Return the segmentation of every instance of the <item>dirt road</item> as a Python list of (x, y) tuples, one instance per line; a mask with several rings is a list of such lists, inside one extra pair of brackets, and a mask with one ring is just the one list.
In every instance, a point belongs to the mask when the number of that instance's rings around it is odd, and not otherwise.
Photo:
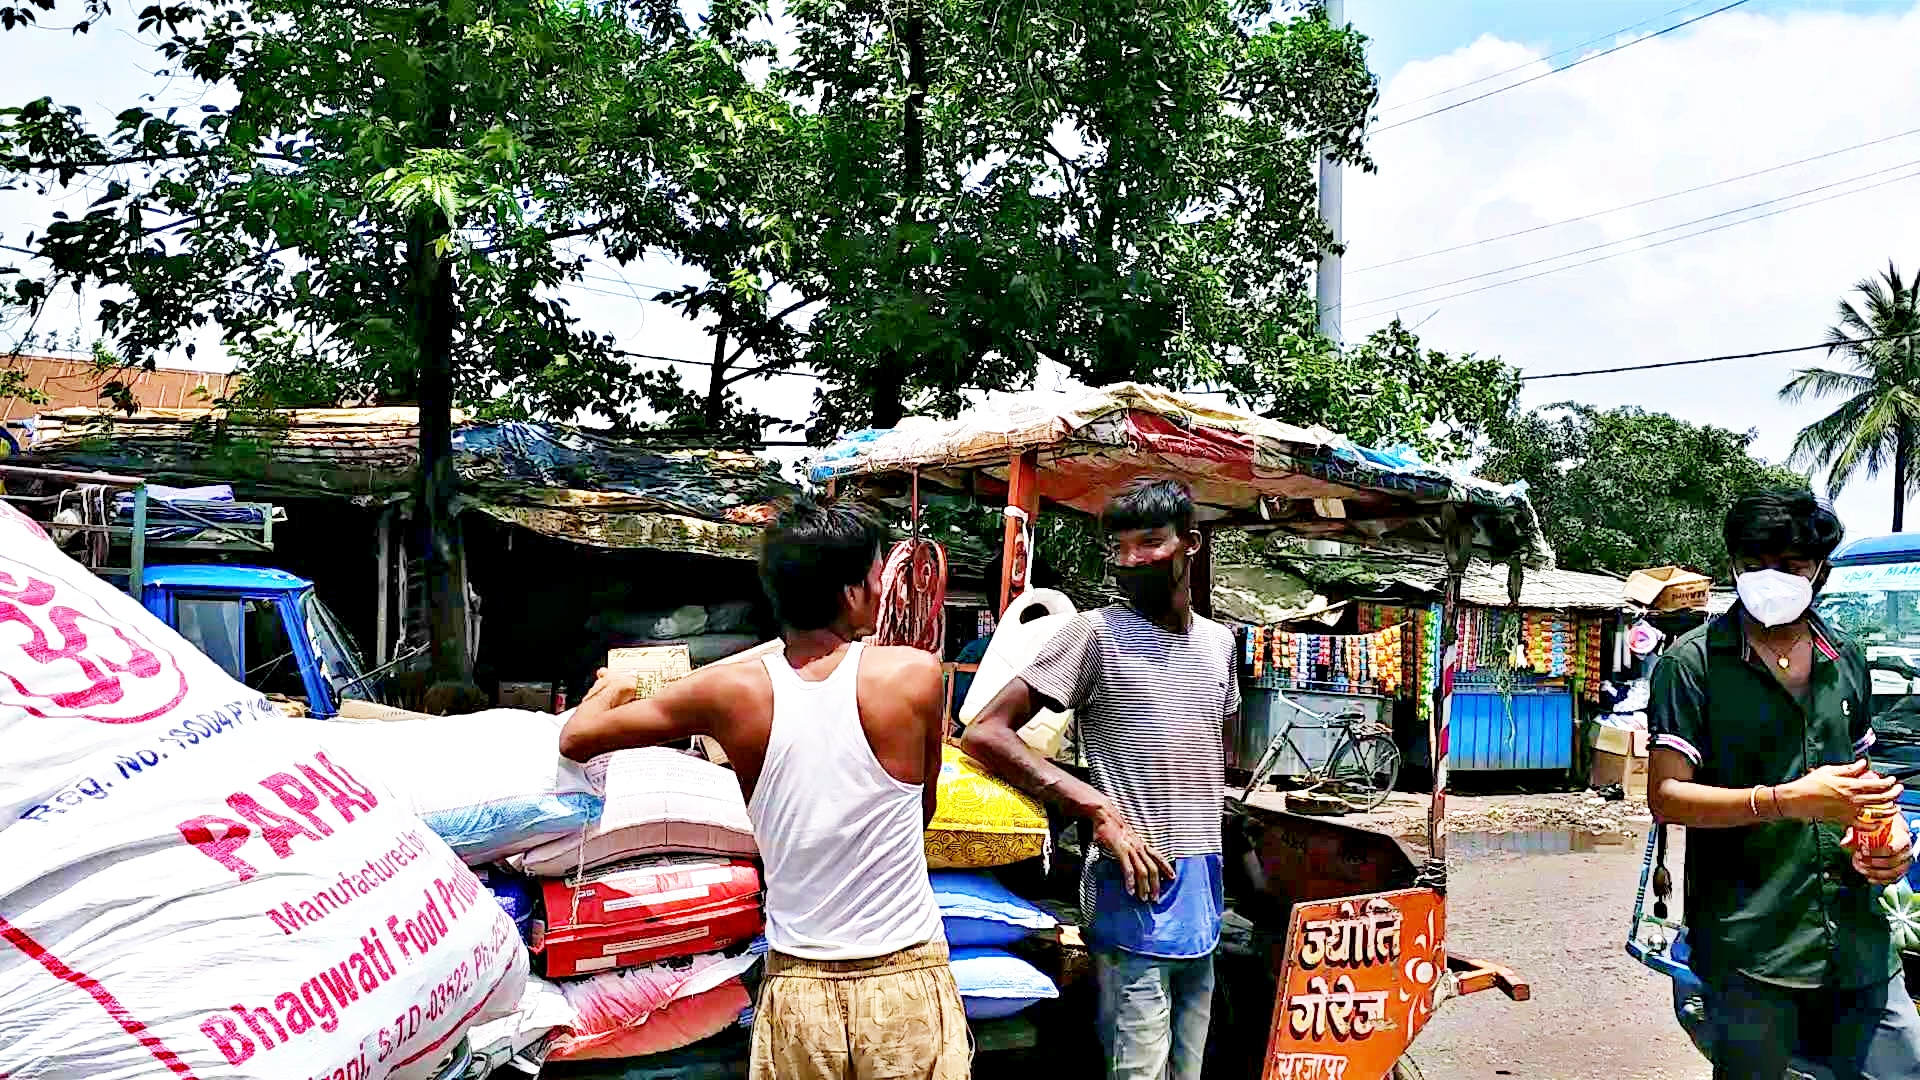
[[(1541, 1080), (1706, 1080), (1712, 1071), (1673, 1018), (1668, 982), (1634, 962), (1624, 953), (1624, 938), (1638, 879), (1645, 832), (1652, 822), (1643, 803), (1604, 800), (1581, 792), (1451, 797), (1448, 803), (1450, 884), (1448, 942), (1455, 954), (1497, 961), (1531, 980), (1532, 1001), (1514, 1004), (1494, 990), (1448, 1002), (1416, 1042), (1412, 1055), (1427, 1080), (1493, 1080), (1504, 1076)], [(1398, 793), (1376, 813), (1346, 817), (1343, 822), (1397, 835), (1416, 848), (1424, 842), (1427, 799)], [(1280, 808), (1283, 796), (1263, 792), (1255, 802)], [(1671, 866), (1680, 866), (1677, 840)]]
[(1616, 834), (1595, 844), (1587, 834), (1558, 829), (1538, 832), (1456, 834), (1450, 848), (1449, 944), (1457, 954), (1494, 959), (1530, 978), (1534, 999), (1516, 1004), (1493, 991), (1449, 1002), (1418, 1040), (1413, 1056), (1428, 1080), (1478, 1080), (1506, 1076), (1558, 1080), (1705, 1080), (1712, 1072), (1673, 1019), (1667, 982), (1633, 962), (1622, 949), (1640, 866), (1641, 836)]

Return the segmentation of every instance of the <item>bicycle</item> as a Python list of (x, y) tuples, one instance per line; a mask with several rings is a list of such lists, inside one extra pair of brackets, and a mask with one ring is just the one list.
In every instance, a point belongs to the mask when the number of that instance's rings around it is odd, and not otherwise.
[[(1399, 775), (1401, 755), (1387, 728), (1356, 711), (1332, 717), (1311, 710), (1276, 691), (1274, 699), (1318, 723), (1304, 724), (1292, 719), (1272, 738), (1255, 767), (1241, 800), (1245, 801), (1264, 784), (1278, 766), (1282, 749), (1290, 749), (1307, 768), (1307, 792), (1318, 793), (1322, 786), (1354, 812), (1368, 812), (1381, 806), (1393, 791)], [(1306, 731), (1322, 730), (1338, 732), (1333, 749), (1322, 766), (1315, 766), (1290, 737), (1295, 728)]]

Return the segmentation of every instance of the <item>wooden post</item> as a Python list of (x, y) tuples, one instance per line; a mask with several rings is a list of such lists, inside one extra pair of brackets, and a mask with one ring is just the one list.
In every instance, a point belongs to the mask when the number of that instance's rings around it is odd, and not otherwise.
[(1030, 577), (1032, 531), (1039, 509), (1037, 453), (1029, 452), (1011, 460), (1008, 476), (1008, 499), (1005, 517), (1001, 584), (998, 614), (1003, 615), (1014, 600), (1023, 592)]
[(392, 521), (395, 511), (390, 504), (381, 510), (378, 520), (376, 535), (376, 569), (378, 600), (375, 612), (375, 667), (385, 666), (392, 656), (390, 637), (390, 611), (393, 606), (392, 571)]
[(143, 482), (133, 489), (132, 523), (130, 533), (130, 564), (127, 591), (137, 602), (144, 603), (145, 550), (148, 518), (149, 496), (147, 485)]
[(1212, 558), (1215, 530), (1213, 524), (1201, 524), (1199, 530), (1202, 539), (1199, 551), (1192, 561), (1190, 576), (1191, 594), (1191, 607), (1193, 612), (1207, 618), (1213, 618), (1212, 594), (1213, 584), (1213, 569)]
[(1471, 554), (1472, 524), (1458, 519), (1456, 508), (1449, 504), (1442, 511), (1442, 529), (1446, 560), (1441, 609), (1439, 676), (1433, 692), (1433, 707), (1429, 725), (1429, 743), (1433, 782), (1428, 824), (1428, 857), (1417, 878), (1417, 884), (1445, 892), (1447, 887), (1445, 818), (1450, 740), (1450, 711), (1457, 654), (1457, 619), (1464, 578)]

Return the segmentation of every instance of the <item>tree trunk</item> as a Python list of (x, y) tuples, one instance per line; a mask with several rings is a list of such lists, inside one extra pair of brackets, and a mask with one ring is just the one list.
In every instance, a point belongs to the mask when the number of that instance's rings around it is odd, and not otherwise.
[(436, 248), (435, 239), (447, 235), (448, 223), (436, 210), (416, 213), (409, 237), (409, 265), (414, 296), (419, 384), (419, 473), (416, 520), (425, 569), (432, 672), (437, 681), (470, 681), (471, 666), (463, 539), (453, 505), (457, 489), (451, 446), (453, 391), (454, 286), (450, 270)]
[[(424, 568), (432, 676), (439, 681), (472, 681), (464, 543), (453, 505), (457, 490), (451, 447), (454, 374), (455, 284), (439, 241), (451, 232), (451, 224), (437, 207), (417, 208), (409, 222), (407, 252), (418, 382), (420, 456), (416, 520)], [(445, 143), (452, 126), (452, 113), (441, 63), (445, 30), (443, 16), (427, 14), (421, 28), (422, 47), (428, 66), (428, 104), (424, 117), (428, 144)]]
[(1896, 428), (1896, 441), (1894, 463), (1894, 499), (1892, 529), (1896, 533), (1904, 531), (1904, 511), (1907, 498), (1912, 449), (1910, 431), (1902, 424)]
[(722, 327), (716, 331), (714, 349), (704, 409), (704, 424), (708, 432), (718, 432), (725, 415), (725, 396), (727, 387), (725, 358), (729, 335), (724, 328), (725, 310), (721, 314), (723, 321)]
[[(909, 235), (916, 223), (918, 204), (925, 190), (926, 158), (924, 113), (927, 93), (926, 19), (918, 1), (902, 24), (902, 38), (907, 54), (907, 92), (903, 109), (902, 144), (902, 198), (896, 255), (900, 261), (899, 288), (903, 297), (915, 289), (913, 245)], [(877, 428), (895, 427), (904, 417), (908, 371), (916, 359), (902, 350), (892, 350), (877, 364), (873, 373), (870, 423)]]

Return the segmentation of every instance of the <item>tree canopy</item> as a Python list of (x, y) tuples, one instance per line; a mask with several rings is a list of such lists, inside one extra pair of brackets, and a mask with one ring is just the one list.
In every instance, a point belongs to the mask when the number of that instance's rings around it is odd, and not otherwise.
[(1749, 450), (1756, 435), (1691, 423), (1631, 406), (1606, 410), (1573, 403), (1564, 403), (1526, 412), (1496, 427), (1480, 474), (1503, 483), (1525, 481), (1560, 566), (1574, 570), (1625, 573), (1645, 567), (1675, 564), (1718, 576), (1726, 564), (1722, 527), (1729, 504), (1739, 495), (1768, 486), (1808, 487), (1804, 475), (1757, 459)]

